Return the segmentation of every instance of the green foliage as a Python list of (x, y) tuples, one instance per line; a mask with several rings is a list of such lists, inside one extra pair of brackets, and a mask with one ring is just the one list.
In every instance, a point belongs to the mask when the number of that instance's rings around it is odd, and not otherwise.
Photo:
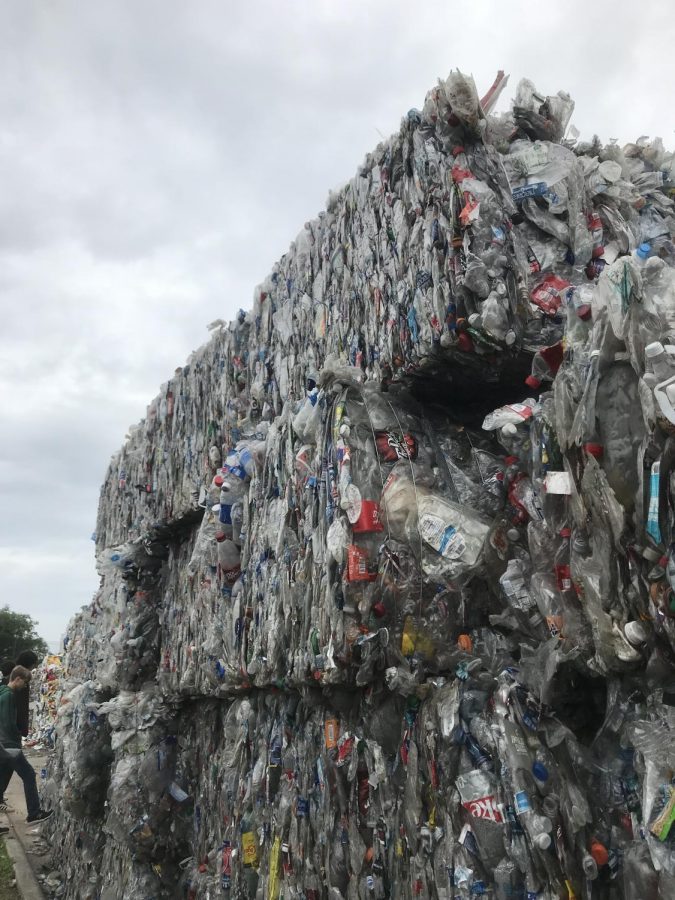
[(0, 660), (9, 659), (14, 660), (21, 651), (28, 650), (34, 650), (39, 657), (44, 656), (48, 650), (47, 644), (35, 631), (37, 622), (30, 616), (12, 611), (7, 605), (0, 609)]
[(14, 871), (12, 863), (9, 857), (4, 843), (4, 839), (0, 837), (0, 900), (16, 900), (17, 894), (16, 887), (14, 881)]

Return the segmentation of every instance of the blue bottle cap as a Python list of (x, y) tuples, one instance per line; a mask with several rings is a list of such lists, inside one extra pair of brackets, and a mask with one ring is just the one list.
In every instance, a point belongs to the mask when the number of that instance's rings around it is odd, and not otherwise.
[(644, 242), (637, 248), (637, 253), (642, 259), (646, 259), (649, 255), (651, 251), (651, 247), (649, 243)]
[(538, 781), (545, 782), (549, 779), (549, 773), (545, 765), (539, 761), (535, 761), (532, 766), (532, 771), (534, 776)]

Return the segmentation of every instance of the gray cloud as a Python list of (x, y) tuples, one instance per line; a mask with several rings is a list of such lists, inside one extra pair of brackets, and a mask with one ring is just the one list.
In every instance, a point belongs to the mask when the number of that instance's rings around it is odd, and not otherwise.
[(565, 2), (544, 5), (532, 2), (453, 4), (436, 0), (412, 6), (399, 0), (226, 4), (221, 2), (164, 0), (43, 3), (25, 0), (0, 8), (0, 298), (0, 494), (0, 575), (4, 597), (12, 607), (35, 615), (46, 638), (58, 640), (69, 616), (89, 599), (97, 584), (91, 540), (100, 481), (129, 424), (141, 418), (158, 387), (207, 335), (204, 324), (249, 306), (253, 291), (305, 222), (320, 210), (330, 189), (349, 179), (367, 151), (397, 128), (401, 117), (453, 66), (473, 73), (480, 90), (487, 89), (499, 67), (511, 73), (510, 97), (520, 76), (531, 77), (543, 91), (568, 90), (578, 103), (573, 121), (585, 137), (629, 139), (658, 132), (672, 144), (671, 92), (675, 27), (669, 2), (630, 4)]

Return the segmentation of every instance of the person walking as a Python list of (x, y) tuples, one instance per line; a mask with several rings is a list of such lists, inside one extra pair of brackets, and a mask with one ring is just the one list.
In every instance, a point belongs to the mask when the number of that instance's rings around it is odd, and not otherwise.
[(49, 817), (53, 813), (41, 809), (35, 772), (21, 750), (21, 735), (17, 722), (17, 710), (15, 694), (27, 688), (31, 679), (31, 672), (23, 666), (16, 666), (10, 674), (8, 684), (0, 685), (0, 796), (3, 796), (13, 772), (17, 773), (23, 782), (27, 813), (27, 823), (41, 821)]
[[(0, 665), (2, 673), (2, 683), (7, 684), (10, 675), (15, 666), (20, 665), (31, 671), (38, 666), (39, 658), (33, 650), (25, 650), (20, 653), (15, 661), (4, 659)], [(28, 684), (23, 690), (15, 692), (15, 698), (17, 710), (17, 726), (22, 737), (27, 737), (29, 725), (29, 714), (30, 692)], [(9, 812), (13, 811), (4, 798), (4, 790), (8, 786), (4, 784), (4, 789), (0, 790), (0, 812)]]
[[(30, 710), (30, 685), (27, 683), (23, 690), (15, 692), (15, 697), (17, 712), (17, 723), (20, 733), (24, 738), (28, 736), (29, 728)], [(32, 671), (39, 665), (39, 659), (36, 653), (31, 650), (24, 650), (16, 657), (15, 666), (25, 667), (30, 672), (32, 678)]]

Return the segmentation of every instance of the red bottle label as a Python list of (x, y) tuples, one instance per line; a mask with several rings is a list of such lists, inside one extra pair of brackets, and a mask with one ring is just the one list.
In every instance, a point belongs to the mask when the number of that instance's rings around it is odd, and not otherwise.
[(555, 572), (558, 589), (561, 591), (568, 591), (572, 589), (572, 583), (570, 567), (567, 563), (564, 565), (555, 565)]
[(354, 533), (380, 532), (385, 530), (380, 518), (380, 511), (378, 502), (371, 500), (361, 500), (361, 509), (359, 517), (352, 527)]
[(364, 550), (353, 544), (348, 547), (347, 582), (363, 581), (368, 582), (375, 581), (377, 577), (377, 572), (370, 572), (368, 565), (368, 555)]

